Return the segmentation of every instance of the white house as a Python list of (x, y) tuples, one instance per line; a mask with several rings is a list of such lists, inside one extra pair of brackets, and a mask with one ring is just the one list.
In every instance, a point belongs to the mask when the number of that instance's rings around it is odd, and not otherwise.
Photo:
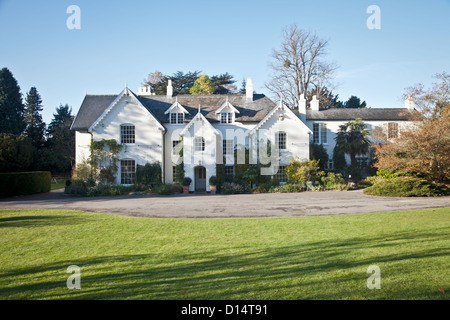
[[(238, 146), (244, 146), (250, 150), (250, 163), (260, 163), (266, 160), (267, 141), (271, 141), (272, 153), (280, 156), (272, 158), (272, 167), (262, 174), (276, 175), (282, 181), (284, 177), (284, 167), (294, 158), (309, 159), (309, 143), (323, 144), (331, 158), (339, 125), (356, 118), (362, 118), (371, 130), (385, 127), (391, 137), (398, 134), (398, 129), (408, 121), (408, 111), (413, 108), (410, 103), (403, 108), (351, 109), (335, 109), (319, 110), (319, 101), (314, 97), (307, 110), (305, 99), (301, 99), (298, 110), (288, 108), (282, 101), (277, 104), (263, 94), (254, 94), (251, 79), (247, 79), (246, 94), (218, 95), (183, 95), (173, 96), (173, 89), (170, 80), (167, 90), (167, 95), (153, 95), (148, 86), (140, 87), (137, 95), (127, 87), (117, 95), (86, 95), (72, 126), (75, 132), (76, 156), (76, 164), (89, 157), (89, 147), (92, 140), (115, 139), (125, 146), (119, 155), (120, 162), (116, 183), (121, 184), (133, 184), (136, 165), (157, 162), (161, 163), (163, 182), (172, 184), (177, 164), (183, 162), (186, 176), (192, 179), (190, 191), (209, 191), (208, 179), (217, 174), (215, 165), (225, 163), (225, 175), (234, 175), (234, 149)], [(244, 156), (238, 153), (237, 162), (246, 161)], [(334, 167), (331, 160), (328, 168)], [(182, 147), (182, 158), (179, 152)]]

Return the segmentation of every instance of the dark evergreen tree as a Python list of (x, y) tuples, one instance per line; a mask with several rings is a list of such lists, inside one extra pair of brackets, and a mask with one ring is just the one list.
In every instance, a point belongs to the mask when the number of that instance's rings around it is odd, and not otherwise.
[(36, 88), (32, 87), (26, 96), (25, 103), (25, 115), (24, 115), (26, 126), (25, 131), (25, 135), (31, 139), (32, 145), (36, 148), (42, 148), (45, 141), (44, 135), (45, 133), (45, 124), (40, 113), (43, 109), (42, 104), (42, 100)]
[(26, 137), (10, 134), (6, 134), (0, 133), (0, 172), (15, 172), (26, 171), (30, 169), (33, 161), (33, 148), (30, 139)]
[(47, 140), (46, 145), (47, 157), (46, 155), (48, 169), (54, 173), (58, 173), (62, 174), (69, 173), (74, 163), (75, 155), (75, 136), (74, 132), (70, 130), (74, 117), (72, 114), (72, 109), (67, 105), (61, 105), (56, 109), (56, 113), (53, 114), (53, 118), (48, 127), (47, 132)]
[(319, 162), (319, 166), (320, 170), (324, 171), (328, 163), (329, 159), (328, 153), (323, 145), (323, 144), (318, 145), (320, 144), (311, 143), (310, 146), (310, 160), (318, 160)]
[(232, 75), (225, 73), (226, 74), (216, 75), (211, 77), (211, 80), (215, 88), (214, 94), (234, 94), (237, 90), (236, 86), (233, 84), (237, 81), (235, 80), (234, 80)]
[(366, 108), (366, 103), (365, 101), (361, 102), (360, 98), (359, 98), (355, 96), (351, 96), (344, 104), (344, 107), (347, 108)]
[(5, 133), (18, 135), (22, 134), (25, 128), (24, 115), (24, 106), (22, 100), (22, 95), (20, 92), (20, 88), (16, 80), (7, 68), (0, 69), (0, 133)]

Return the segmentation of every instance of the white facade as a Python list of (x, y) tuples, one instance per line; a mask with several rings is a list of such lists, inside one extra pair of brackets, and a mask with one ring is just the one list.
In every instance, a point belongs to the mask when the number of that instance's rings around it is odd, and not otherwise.
[[(184, 164), (185, 176), (193, 179), (189, 191), (210, 190), (208, 181), (211, 176), (217, 175), (216, 166), (224, 159), (227, 166), (234, 166), (234, 147), (242, 145), (251, 150), (251, 163), (262, 160), (260, 152), (267, 144), (268, 139), (271, 143), (274, 151), (279, 153), (279, 158), (273, 169), (286, 166), (293, 158), (309, 160), (310, 143), (323, 144), (331, 160), (339, 126), (351, 120), (337, 120), (328, 118), (312, 120), (306, 115), (306, 101), (301, 98), (299, 110), (293, 110), (281, 103), (268, 105), (262, 118), (247, 116), (246, 121), (240, 121), (247, 106), (251, 106), (254, 101), (253, 88), (249, 80), (247, 94), (243, 98), (242, 106), (236, 108), (228, 99), (220, 105), (212, 106), (199, 105), (197, 110), (188, 107), (172, 97), (170, 86), (167, 97), (155, 96), (151, 94), (149, 88), (140, 88), (138, 97), (126, 87), (117, 97), (98, 97), (104, 105), (86, 102), (86, 106), (81, 107), (72, 127), (76, 132), (76, 162), (80, 163), (89, 157), (89, 147), (91, 140), (96, 141), (114, 139), (125, 146), (119, 155), (120, 165), (116, 180), (117, 184), (128, 184), (132, 181), (124, 178), (124, 174), (133, 170), (133, 166), (157, 162), (161, 163), (163, 183), (173, 183), (175, 167), (181, 160)], [(387, 127), (389, 123), (398, 123), (390, 126), (399, 130), (407, 121), (398, 119), (364, 120), (370, 130)], [(169, 106), (155, 116), (157, 110), (146, 105), (140, 96), (149, 99), (160, 99), (155, 102)], [(318, 100), (313, 99), (311, 110), (320, 115)], [(211, 101), (211, 97), (204, 97), (205, 104)], [(211, 110), (207, 117), (203, 114), (207, 108)], [(180, 146), (183, 150), (183, 156), (178, 155)], [(259, 108), (253, 108), (252, 113), (257, 114)], [(101, 114), (94, 111), (101, 107)]]

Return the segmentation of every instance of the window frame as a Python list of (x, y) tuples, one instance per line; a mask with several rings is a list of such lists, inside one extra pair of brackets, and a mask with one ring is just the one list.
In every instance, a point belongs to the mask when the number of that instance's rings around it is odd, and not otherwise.
[(120, 138), (121, 144), (135, 144), (136, 142), (136, 133), (135, 126), (132, 124), (121, 124), (120, 127)]
[[(388, 125), (388, 139), (393, 139), (398, 138), (399, 134), (399, 127), (397, 122), (389, 122)], [(395, 128), (392, 128), (393, 127)]]
[(328, 130), (327, 123), (313, 123), (313, 143), (318, 145), (322, 144), (327, 145), (328, 143)]
[(287, 150), (287, 133), (284, 131), (278, 131), (276, 134), (276, 141), (277, 149), (281, 151), (286, 150)]
[(220, 123), (223, 124), (229, 124), (234, 122), (234, 113), (232, 112), (221, 112), (220, 115)]
[[(133, 159), (121, 159), (120, 162), (120, 184), (123, 185), (131, 185), (135, 183), (136, 173), (136, 161)], [(132, 170), (128, 172), (127, 168), (132, 168)], [(131, 176), (126, 176), (129, 175)]]
[(233, 155), (234, 153), (234, 139), (223, 139), (222, 147), (223, 155), (224, 156)]
[(272, 177), (272, 179), (281, 183), (286, 183), (288, 180), (288, 178), (286, 174), (286, 167), (288, 166), (277, 166), (277, 173), (275, 173)]
[(195, 137), (194, 140), (194, 151), (197, 152), (204, 152), (205, 150), (205, 141), (204, 137)]
[(176, 147), (181, 143), (181, 140), (172, 140), (172, 155), (176, 156), (180, 152), (176, 152), (180, 150)]
[(184, 124), (185, 116), (184, 112), (170, 112), (169, 121), (170, 124), (174, 124), (175, 125), (180, 124)]

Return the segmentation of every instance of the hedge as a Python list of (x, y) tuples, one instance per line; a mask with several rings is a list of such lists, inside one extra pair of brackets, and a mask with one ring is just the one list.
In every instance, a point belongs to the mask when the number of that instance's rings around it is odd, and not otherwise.
[(20, 172), (4, 173), (0, 173), (0, 197), (16, 196), (21, 195), (29, 195), (31, 194), (49, 192), (51, 189), (51, 173), (47, 171), (37, 171), (35, 172)]
[(405, 197), (428, 197), (445, 196), (450, 194), (450, 189), (444, 185), (431, 182), (423, 179), (412, 177), (399, 177), (391, 179), (385, 179), (374, 183), (374, 185), (363, 190), (364, 194), (380, 196)]

